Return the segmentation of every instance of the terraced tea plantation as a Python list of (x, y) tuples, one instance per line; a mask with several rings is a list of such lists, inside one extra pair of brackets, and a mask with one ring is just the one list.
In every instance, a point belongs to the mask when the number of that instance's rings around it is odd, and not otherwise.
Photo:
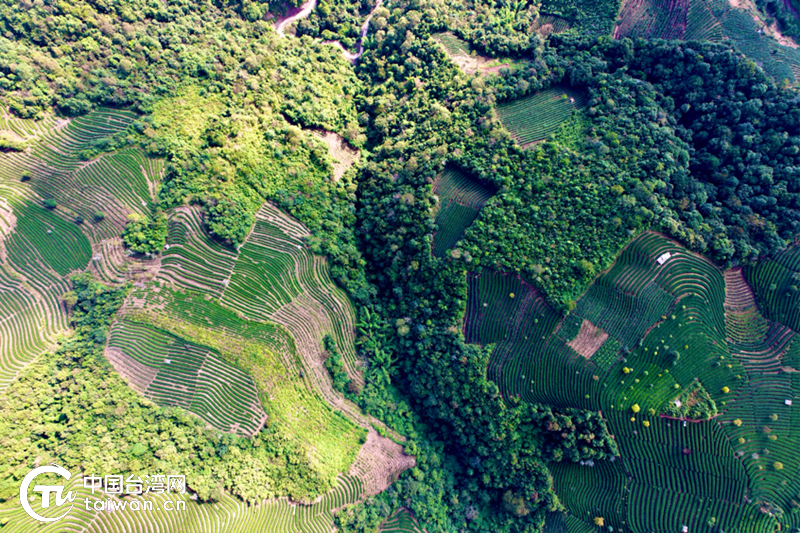
[(554, 34), (562, 33), (568, 30), (570, 27), (569, 21), (559, 16), (542, 14), (540, 13), (535, 22), (532, 28), (534, 30), (539, 34), (543, 36)]
[(635, 37), (669, 39), (704, 40), (719, 42), (728, 39), (744, 54), (757, 63), (779, 82), (786, 80), (795, 86), (800, 80), (800, 50), (793, 46), (784, 46), (770, 36), (769, 20), (756, 10), (755, 3), (747, 2), (730, 2), (726, 0), (626, 0), (621, 9), (614, 34), (615, 38)]
[(191, 342), (144, 323), (123, 320), (118, 322), (112, 330), (107, 346), (106, 355), (135, 389), (161, 405), (179, 406), (201, 417), (214, 427), (223, 431), (252, 435), (261, 429), (267, 417), (260, 405), (255, 383), (247, 373), (223, 361), (214, 350)]
[(800, 273), (800, 246), (794, 245), (782, 252), (772, 257), (763, 259), (753, 266), (745, 269), (745, 276), (753, 290), (760, 309), (766, 317), (786, 325), (796, 331), (800, 330)]
[(401, 508), (390, 516), (379, 528), (379, 533), (423, 533), (424, 531), (419, 525), (414, 517), (407, 509)]
[[(213, 240), (204, 228), (198, 208), (185, 206), (170, 211), (167, 247), (156, 259), (133, 258), (123, 249), (120, 236), (130, 212), (149, 214), (155, 208), (164, 162), (144, 157), (136, 147), (104, 152), (114, 135), (124, 131), (136, 117), (132, 113), (101, 110), (71, 121), (48, 119), (38, 123), (1, 116), (0, 125), (27, 143), (29, 150), (0, 156), (0, 307), (4, 323), (0, 339), (0, 386), (7, 384), (21, 367), (52, 346), (57, 334), (68, 332), (67, 307), (61, 297), (70, 290), (68, 276), (87, 270), (106, 283), (134, 282), (134, 288), (109, 332), (105, 356), (133, 388), (159, 405), (184, 408), (218, 430), (249, 436), (258, 433), (269, 418), (273, 429), (303, 449), (317, 472), (337, 487), (312, 506), (297, 506), (282, 498), (249, 508), (228, 495), (215, 504), (201, 506), (187, 496), (188, 515), (155, 511), (151, 513), (75, 513), (52, 530), (99, 531), (201, 530), (330, 532), (333, 522), (333, 511), (383, 489), (401, 472), (414, 464), (400, 446), (372, 429), (389, 430), (335, 392), (323, 361), (323, 336), (333, 335), (352, 380), (364, 381), (356, 362), (354, 343), (355, 315), (348, 297), (332, 283), (325, 259), (308, 252), (303, 240), (309, 231), (268, 203), (258, 214), (258, 222), (239, 251)], [(21, 508), (0, 504), (0, 523), (17, 531), (30, 531), (31, 521), (20, 519)]]
[[(304, 227), (268, 203), (264, 205), (247, 240), (237, 251), (208, 238), (196, 208), (182, 207), (170, 213), (167, 246), (153, 281), (132, 292), (111, 332), (107, 356), (132, 386), (161, 405), (184, 407), (216, 428), (250, 435), (258, 431), (269, 418), (272, 428), (306, 451), (322, 478), (333, 480), (343, 471), (359, 478), (365, 493), (374, 494), (385, 481), (372, 479), (385, 474), (390, 477), (414, 464), (389, 439), (375, 435), (371, 442), (367, 430), (382, 423), (364, 415), (336, 391), (323, 364), (323, 336), (332, 335), (353, 379), (362, 379), (355, 364), (354, 335), (355, 316), (347, 296), (330, 281), (326, 260), (309, 252), (302, 240), (308, 233)], [(363, 458), (361, 450), (372, 450)]]
[(433, 242), (433, 254), (439, 258), (456, 245), (467, 229), (478, 216), (481, 208), (495, 193), (494, 189), (488, 185), (483, 183), (453, 167), (448, 167), (436, 179), (433, 186), (433, 193), (439, 197), (439, 205), (435, 220), (437, 228)]
[(101, 155), (90, 161), (81, 161), (81, 154), (107, 145), (109, 138), (125, 130), (136, 117), (132, 112), (113, 110), (99, 110), (72, 120), (46, 118), (40, 121), (17, 119), (5, 113), (0, 114), (0, 129), (24, 142), (27, 147), (26, 151), (5, 153), (0, 158), (0, 225), (0, 307), (4, 312), (4, 330), (0, 338), (0, 390), (4, 387), (19, 369), (52, 345), (56, 335), (67, 330), (66, 308), (59, 298), (70, 289), (66, 278), (72, 273), (90, 270), (106, 281), (115, 283), (130, 278), (119, 236), (130, 211), (145, 212), (154, 205), (155, 184), (161, 173), (161, 162), (147, 159), (136, 149), (131, 148)]
[[(18, 503), (12, 507), (0, 506), (0, 520), (5, 530), (17, 533), (44, 532), (81, 532), (104, 533), (111, 531), (127, 532), (172, 531), (183, 531), (219, 533), (250, 533), (255, 531), (269, 533), (330, 533), (333, 520), (333, 512), (359, 500), (361, 496), (361, 488), (357, 479), (345, 476), (339, 477), (336, 488), (322, 497), (320, 501), (308, 506), (292, 504), (287, 498), (266, 501), (254, 506), (250, 506), (226, 494), (216, 503), (199, 503), (187, 494), (172, 493), (159, 495), (151, 494), (145, 496), (127, 497), (122, 500), (113, 495), (107, 495), (97, 491), (93, 496), (90, 490), (84, 488), (79, 473), (73, 472), (73, 476), (64, 491), (77, 491), (76, 507), (63, 519), (52, 523), (32, 523)], [(142, 505), (150, 501), (151, 510), (133, 511), (86, 511), (82, 501), (88, 497), (90, 502), (111, 500), (116, 504), (124, 502), (130, 508), (135, 501)], [(41, 513), (45, 516), (57, 516), (58, 507), (52, 506)], [(175, 509), (181, 504), (185, 504), (185, 510), (167, 510), (166, 500), (171, 500)]]
[(581, 109), (587, 105), (589, 99), (585, 93), (568, 88), (557, 87), (542, 91), (536, 94), (523, 98), (499, 105), (497, 109), (500, 120), (517, 142), (524, 147), (545, 139), (549, 135), (556, 132), (561, 124), (570, 118), (574, 112)]
[(669, 40), (682, 38), (686, 30), (687, 14), (691, 0), (627, 0), (623, 4), (614, 34), (614, 38), (627, 38), (645, 37)]
[(471, 51), (468, 43), (449, 32), (434, 34), (433, 38), (439, 43), (440, 43), (447, 53), (451, 56), (469, 56)]
[[(548, 531), (596, 532), (596, 517), (615, 530), (633, 533), (655, 531), (708, 531), (764, 532), (800, 526), (800, 516), (792, 511), (800, 489), (798, 460), (800, 379), (791, 366), (799, 363), (800, 342), (789, 325), (779, 320), (795, 315), (775, 308), (793, 309), (788, 302), (799, 255), (794, 247), (747, 270), (736, 269), (724, 272), (707, 260), (652, 232), (636, 237), (607, 272), (600, 276), (565, 318), (551, 309), (530, 285), (516, 276), (488, 271), (468, 275), (468, 302), (464, 325), (467, 342), (495, 345), (487, 372), (505, 395), (552, 405), (600, 410), (605, 416), (622, 454), (613, 461), (551, 464), (556, 490), (568, 514), (548, 517)], [(755, 293), (746, 281), (752, 279)]]

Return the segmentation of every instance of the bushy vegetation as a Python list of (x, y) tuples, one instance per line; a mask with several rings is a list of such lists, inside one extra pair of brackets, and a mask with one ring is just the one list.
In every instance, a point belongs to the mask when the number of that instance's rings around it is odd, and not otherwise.
[(87, 472), (106, 472), (110, 467), (119, 474), (185, 473), (191, 490), (204, 500), (217, 500), (225, 489), (245, 500), (253, 502), (287, 493), (297, 501), (315, 498), (318, 482), (305, 455), (268, 428), (249, 439), (207, 430), (203, 422), (180, 409), (164, 409), (139, 396), (111, 369), (102, 352), (114, 314), (121, 305), (127, 289), (109, 289), (95, 282), (86, 274), (72, 279), (76, 301), (72, 308), (73, 335), (63, 341), (57, 349), (26, 368), (7, 390), (0, 402), (3, 461), (12, 466), (3, 474), (0, 498), (9, 499), (17, 495), (22, 477), (38, 462), (45, 460)]
[(326, 358), (323, 364), (330, 374), (335, 389), (344, 394), (352, 392), (348, 386), (353, 382), (348, 376), (345, 370), (343, 361), (341, 356), (336, 348), (336, 344), (334, 339), (330, 335), (326, 335), (322, 341), (326, 351)]
[(349, 507), (336, 514), (335, 519), (336, 526), (344, 533), (370, 533), (375, 532), (384, 520), (390, 513), (391, 509), (388, 504), (380, 499), (369, 499), (362, 505)]
[(775, 0), (756, 0), (755, 4), (766, 16), (768, 22), (774, 19), (783, 34), (789, 37), (796, 39), (800, 38), (800, 20), (798, 19), (797, 4), (790, 2), (788, 3)]
[(561, 26), (565, 25), (573, 28), (585, 35), (606, 35), (611, 32), (620, 4), (620, 0), (546, 0), (539, 2), (524, 0), (489, 1), (485, 0), (461, 0), (451, 4), (443, 19), (447, 27), (469, 42), (479, 50), (494, 57), (525, 56), (528, 49), (541, 46), (543, 39), (536, 31), (541, 25), (541, 19), (547, 17), (548, 21), (556, 21)]
[[(340, 42), (344, 48), (353, 51), (356, 43), (360, 38), (362, 23), (375, 4), (374, 0), (360, 0), (356, 2), (351, 2), (340, 0), (321, 0), (315, 10), (309, 17), (297, 22), (296, 35), (307, 35), (319, 38), (326, 41), (334, 40)], [(377, 13), (370, 22), (373, 28), (379, 29), (385, 28), (388, 11), (384, 9), (381, 13)]]
[[(339, 133), (356, 148), (364, 142), (353, 99), (361, 85), (338, 50), (309, 39), (279, 39), (263, 19), (267, 8), (277, 14), (287, 3), (247, 2), (235, 5), (219, 5), (209, 1), (150, 6), (143, 2), (109, 4), (101, 8), (87, 4), (77, 8), (33, 6), (20, 10), (13, 6), (0, 7), (0, 22), (5, 33), (0, 39), (3, 102), (21, 117), (40, 117), (53, 107), (66, 115), (82, 115), (99, 105), (130, 106), (146, 114), (132, 127), (149, 153), (168, 159), (159, 202), (164, 209), (191, 201), (205, 206), (207, 228), (217, 237), (235, 246), (242, 243), (264, 198), (271, 198), (307, 225), (315, 235), (311, 242), (313, 249), (331, 257), (334, 278), (358, 297), (367, 298), (368, 290), (358, 269), (359, 254), (354, 245), (352, 204), (353, 198), (352, 174), (333, 184), (324, 145), (303, 128), (322, 128)], [(114, 149), (113, 141), (91, 147), (84, 157), (93, 157), (99, 150)]]
[(136, 253), (150, 256), (158, 254), (164, 249), (168, 230), (168, 223), (166, 214), (160, 212), (151, 217), (132, 212), (128, 217), (128, 222), (122, 234), (122, 237), (126, 248)]

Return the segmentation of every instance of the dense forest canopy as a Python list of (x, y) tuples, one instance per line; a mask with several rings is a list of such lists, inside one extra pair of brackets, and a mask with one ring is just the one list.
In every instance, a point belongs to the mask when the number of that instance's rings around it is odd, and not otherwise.
[[(320, 1), (310, 16), (296, 24), (296, 37), (278, 37), (271, 19), (298, 5), (273, 2), (23, 2), (0, 5), (0, 100), (18, 118), (78, 117), (97, 107), (126, 108), (138, 113), (131, 127), (82, 154), (86, 160), (133, 145), (167, 162), (152, 215), (132, 215), (120, 236), (131, 253), (154, 258), (166, 247), (168, 210), (195, 204), (202, 207), (205, 231), (231, 251), (245, 243), (265, 199), (275, 203), (309, 227), (308, 247), (330, 259), (332, 276), (359, 308), (356, 344), (364, 385), (348, 378), (340, 350), (329, 335), (323, 341), (334, 389), (402, 435), (417, 463), (385, 492), (337, 515), (342, 531), (372, 531), (398, 507), (409, 508), (429, 532), (541, 532), (547, 514), (566, 510), (554, 488), (552, 470), (568, 465), (615, 461), (620, 452), (608, 419), (590, 394), (569, 404), (529, 402), (504, 390), (488, 374), (495, 344), (469, 344), (464, 337), (468, 273), (496, 271), (518, 276), (546, 301), (549, 316), (567, 315), (601, 273), (609, 269), (632, 239), (648, 231), (660, 232), (723, 267), (750, 265), (791, 245), (800, 233), (800, 95), (727, 43), (610, 38), (620, 3), (579, 1), (392, 0), (377, 8), (375, 2)], [(27, 438), (25, 450), (14, 450), (29, 464), (40, 452), (86, 468), (88, 459), (72, 449), (95, 444), (96, 436), (84, 433), (86, 425), (137, 426), (123, 438), (131, 443), (114, 462), (175, 465), (197, 475), (189, 484), (202, 500), (217, 500), (224, 489), (248, 501), (283, 495), (308, 502), (323, 488), (301, 454), (266, 428), (250, 440), (206, 431), (184, 412), (158, 409), (126, 389), (101, 356), (108, 328), (128, 289), (103, 287), (88, 276), (77, 276), (68, 300), (74, 334), (21, 373), (0, 406), (7, 454)], [(431, 253), (440, 203), (433, 184), (448, 165), (490, 186), (494, 193), (454, 247), (438, 258)], [(587, 101), (542, 141), (523, 148), (504, 124), (497, 106), (548, 90), (568, 90)], [(447, 31), (501, 66), (493, 74), (466, 74), (432, 36)], [(334, 131), (362, 155), (358, 163), (334, 181), (326, 145), (313, 133)], [(791, 36), (798, 23), (783, 2), (762, 5)], [(552, 35), (535, 31), (542, 16), (562, 19), (569, 30)], [(0, 499), (7, 499), (24, 469), (13, 467), (0, 481)], [(338, 40), (346, 50), (365, 49), (355, 66), (323, 40)], [(107, 389), (125, 398), (96, 407), (95, 389)], [(256, 470), (261, 489), (248, 491), (243, 482)], [(47, 424), (19, 415), (29, 404)], [(361, 41), (361, 22), (372, 11), (369, 35)], [(76, 414), (67, 424), (54, 413), (56, 408)], [(75, 427), (58, 436), (60, 422)], [(50, 398), (64, 390), (55, 408)], [(623, 363), (631, 347), (618, 352)]]

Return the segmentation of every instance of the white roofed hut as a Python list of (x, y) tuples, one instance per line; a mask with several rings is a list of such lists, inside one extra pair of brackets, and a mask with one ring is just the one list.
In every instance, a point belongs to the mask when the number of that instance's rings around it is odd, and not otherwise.
[(670, 252), (666, 252), (661, 255), (656, 260), (659, 265), (663, 265), (667, 260), (671, 258), (671, 254)]

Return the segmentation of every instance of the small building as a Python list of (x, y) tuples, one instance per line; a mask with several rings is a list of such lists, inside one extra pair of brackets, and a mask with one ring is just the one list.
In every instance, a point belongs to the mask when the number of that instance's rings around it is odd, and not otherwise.
[(784, 401), (785, 405), (790, 406), (792, 405), (792, 400), (787, 399)]
[(670, 252), (666, 252), (657, 258), (657, 262), (659, 265), (663, 265), (667, 260), (671, 258), (671, 254)]

